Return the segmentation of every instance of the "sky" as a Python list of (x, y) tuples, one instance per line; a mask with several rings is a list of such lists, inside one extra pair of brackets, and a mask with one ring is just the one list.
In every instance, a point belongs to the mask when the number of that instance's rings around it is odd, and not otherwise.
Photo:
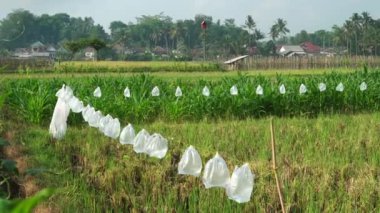
[(16, 9), (25, 9), (37, 15), (45, 14), (66, 13), (74, 17), (92, 17), (95, 23), (102, 25), (107, 32), (109, 32), (109, 24), (113, 21), (136, 22), (136, 18), (145, 15), (156, 15), (162, 12), (175, 20), (184, 19), (193, 19), (196, 14), (205, 14), (213, 17), (213, 21), (220, 19), (223, 24), (224, 19), (234, 18), (236, 24), (240, 26), (244, 24), (247, 15), (251, 15), (261, 31), (268, 33), (270, 28), (278, 17), (287, 21), (291, 36), (303, 30), (309, 32), (313, 32), (321, 29), (330, 30), (334, 24), (341, 25), (355, 12), (360, 13), (364, 11), (369, 12), (372, 17), (376, 19), (380, 19), (380, 0), (233, 0), (133, 0), (27, 0), (0, 0), (0, 20), (6, 17), (6, 15)]

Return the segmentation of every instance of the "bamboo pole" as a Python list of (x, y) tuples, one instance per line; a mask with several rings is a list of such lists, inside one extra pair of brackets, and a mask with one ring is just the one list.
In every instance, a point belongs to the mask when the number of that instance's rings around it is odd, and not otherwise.
[(272, 166), (273, 172), (275, 176), (276, 183), (277, 189), (278, 194), (281, 206), (282, 213), (284, 213), (286, 212), (283, 201), (283, 197), (282, 196), (280, 182), (277, 173), (276, 161), (275, 148), (275, 142), (274, 131), (273, 122), (273, 118), (271, 118), (270, 121), (271, 142), (272, 154)]

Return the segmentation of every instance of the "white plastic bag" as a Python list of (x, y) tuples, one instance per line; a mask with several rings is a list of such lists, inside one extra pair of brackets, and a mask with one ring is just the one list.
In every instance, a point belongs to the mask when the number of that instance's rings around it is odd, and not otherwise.
[(82, 116), (85, 121), (88, 122), (88, 114), (89, 116), (88, 112), (92, 107), (89, 105), (88, 105), (82, 109)]
[(160, 94), (159, 88), (156, 86), (152, 89), (151, 95), (155, 97), (159, 96)]
[(71, 99), (73, 95), (73, 91), (70, 87), (65, 85), (64, 83), (62, 87), (59, 91), (58, 89), (58, 92), (56, 94), (57, 97), (62, 99), (64, 102), (68, 103), (70, 99)]
[(105, 126), (104, 133), (107, 136), (111, 138), (116, 139), (119, 137), (120, 133), (120, 123), (118, 118), (114, 118), (116, 119), (113, 119)]
[(94, 97), (100, 98), (102, 95), (100, 87), (97, 87), (94, 91), (93, 93)]
[(341, 92), (345, 91), (344, 90), (344, 85), (341, 83), (339, 83), (336, 88), (336, 91)]
[(202, 91), (203, 96), (207, 96), (206, 97), (210, 96), (210, 92), (208, 87), (206, 86), (205, 86)]
[(366, 90), (367, 90), (367, 84), (364, 82), (363, 81), (360, 85), (360, 91), (362, 91), (362, 92)]
[(178, 165), (178, 172), (179, 174), (190, 175), (197, 177), (199, 177), (200, 174), (202, 169), (202, 163), (201, 158), (199, 154), (196, 149), (192, 146), (189, 146), (185, 151), (181, 158), (181, 159)]
[(72, 96), (68, 103), (70, 107), (70, 108), (74, 113), (78, 113), (82, 112), (83, 108), (84, 108), (83, 104), (84, 103), (77, 98), (78, 97)]
[(59, 139), (63, 138), (66, 132), (67, 128), (67, 119), (69, 115), (70, 111), (69, 105), (63, 100), (63, 99), (59, 98), (58, 99), (55, 106), (51, 122), (49, 128), (49, 132), (55, 139)]
[(233, 85), (230, 89), (230, 93), (231, 95), (236, 96), (238, 95), (238, 90), (236, 85)]
[(279, 88), (280, 95), (281, 94), (285, 94), (286, 92), (286, 90), (284, 84), (281, 84)]
[(113, 120), (113, 117), (111, 115), (107, 114), (107, 115), (100, 118), (98, 127), (101, 132), (105, 134), (105, 130), (107, 125)]
[(262, 86), (260, 85), (258, 85), (256, 89), (256, 94), (261, 96), (265, 93), (262, 92), (264, 92)]
[(235, 167), (234, 171), (227, 185), (226, 190), (229, 199), (233, 200), (239, 203), (242, 203), (249, 202), (252, 192), (254, 184), (254, 175), (251, 171), (247, 162), (244, 165), (239, 168)]
[(131, 96), (130, 90), (127, 86), (124, 91), (124, 95), (126, 98), (130, 98)]
[(165, 156), (168, 149), (168, 144), (167, 139), (166, 139), (159, 134), (157, 133), (153, 133), (148, 139), (148, 141), (145, 147), (145, 152), (151, 157), (155, 157), (161, 159)]
[(91, 127), (99, 128), (99, 124), (100, 120), (103, 116), (101, 112), (102, 111), (95, 111), (95, 109), (94, 108), (90, 108), (87, 113), (88, 115), (88, 122)]
[(175, 96), (177, 97), (181, 97), (182, 95), (182, 91), (180, 87), (178, 85), (175, 92)]
[(299, 93), (301, 94), (305, 94), (307, 91), (307, 87), (303, 84), (301, 84), (299, 89)]
[(142, 129), (136, 136), (133, 141), (133, 148), (136, 153), (146, 153), (146, 145), (148, 141), (149, 136), (150, 136), (149, 132), (148, 132), (144, 129)]
[(229, 178), (229, 171), (225, 161), (224, 160), (217, 152), (216, 155), (206, 163), (203, 175), (203, 182), (206, 188), (217, 187), (224, 187), (228, 184)]
[(319, 83), (318, 86), (320, 92), (324, 92), (326, 89), (326, 84), (324, 83)]
[(125, 126), (121, 132), (120, 137), (120, 143), (124, 145), (127, 144), (133, 144), (133, 143), (135, 136), (135, 131), (132, 125), (130, 124), (129, 123), (126, 127)]

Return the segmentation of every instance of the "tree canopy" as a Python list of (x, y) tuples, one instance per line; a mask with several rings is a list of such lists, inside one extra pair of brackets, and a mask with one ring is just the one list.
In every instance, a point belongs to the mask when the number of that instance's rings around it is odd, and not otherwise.
[[(283, 44), (299, 45), (304, 42), (309, 41), (324, 48), (345, 48), (349, 54), (363, 55), (380, 54), (380, 20), (372, 18), (368, 12), (355, 13), (340, 25), (334, 25), (331, 30), (320, 30), (311, 33), (304, 30), (297, 32), (292, 36), (287, 36), (290, 32), (287, 25), (287, 21), (281, 18), (276, 19), (270, 29), (258, 29), (256, 21), (251, 15), (247, 15), (244, 25), (238, 26), (233, 18), (228, 18), (224, 20), (215, 20), (210, 15), (198, 14), (193, 19), (175, 20), (163, 13), (156, 15), (144, 15), (137, 17), (135, 22), (125, 23), (119, 20), (113, 21), (108, 28), (109, 34), (104, 30), (103, 26), (96, 24), (91, 17), (72, 17), (68, 14), (62, 13), (51, 15), (45, 14), (38, 16), (26, 10), (15, 10), (7, 15), (4, 19), (0, 20), (0, 50), (11, 51), (17, 48), (27, 47), (37, 41), (57, 47), (64, 47), (73, 52), (89, 44), (97, 50), (107, 46), (108, 50), (116, 45), (132, 52), (151, 51), (157, 50), (168, 55), (178, 52), (191, 58), (201, 58), (203, 54), (203, 42), (205, 37), (208, 57), (220, 57), (225, 58), (241, 54), (253, 54), (270, 55), (276, 49), (276, 45)], [(203, 31), (200, 26), (201, 21), (206, 21), (208, 27)]]

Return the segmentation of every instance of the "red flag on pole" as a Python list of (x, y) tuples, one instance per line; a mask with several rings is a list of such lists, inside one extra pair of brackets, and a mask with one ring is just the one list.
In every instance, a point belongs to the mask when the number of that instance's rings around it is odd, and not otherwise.
[(204, 19), (201, 23), (201, 27), (204, 31), (207, 27), (207, 24), (205, 20)]

